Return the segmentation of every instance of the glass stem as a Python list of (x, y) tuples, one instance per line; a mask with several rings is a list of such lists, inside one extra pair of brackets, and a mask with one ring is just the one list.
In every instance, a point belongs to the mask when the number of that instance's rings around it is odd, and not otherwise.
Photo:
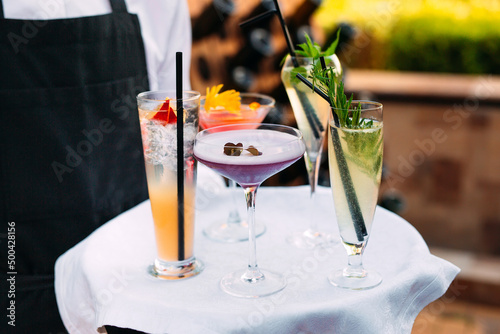
[(251, 186), (244, 188), (248, 215), (247, 220), (249, 228), (249, 258), (248, 267), (245, 273), (242, 278), (245, 281), (252, 283), (254, 283), (262, 279), (264, 279), (264, 275), (260, 271), (257, 265), (256, 252), (256, 246), (255, 223), (255, 200), (258, 186)]
[(363, 267), (362, 262), (362, 253), (357, 253), (348, 256), (348, 265), (344, 270), (344, 276), (351, 277), (361, 278), (366, 276), (366, 272)]
[(318, 232), (317, 224), (317, 220), (314, 214), (315, 206), (315, 193), (318, 181), (318, 175), (320, 164), (319, 154), (316, 158), (310, 161), (311, 166), (308, 169), (309, 173), (308, 174), (309, 178), (310, 190), (309, 211), (310, 213), (309, 232), (314, 234)]
[(237, 202), (237, 195), (236, 193), (238, 189), (237, 188), (236, 184), (233, 180), (229, 179), (228, 180), (228, 185), (230, 192), (232, 202), (232, 206), (227, 220), (228, 224), (237, 224), (241, 222), (241, 219), (238, 211)]

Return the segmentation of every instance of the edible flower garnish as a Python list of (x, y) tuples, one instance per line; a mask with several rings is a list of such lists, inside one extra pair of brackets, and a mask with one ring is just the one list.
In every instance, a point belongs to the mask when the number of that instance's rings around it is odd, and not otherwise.
[(219, 93), (223, 86), (222, 84), (216, 86), (212, 86), (210, 89), (207, 87), (205, 102), (204, 107), (207, 112), (209, 112), (212, 110), (225, 110), (231, 112), (238, 113), (240, 112), (241, 102), (240, 93), (234, 90), (229, 90)]
[(170, 99), (168, 97), (158, 110), (151, 119), (161, 121), (167, 124), (177, 123), (177, 117), (174, 111), (170, 105)]
[(258, 110), (256, 109), (260, 108), (261, 105), (257, 102), (253, 102), (249, 104), (249, 108), (252, 110)]
[(258, 156), (263, 154), (262, 153), (256, 148), (252, 145), (245, 149), (243, 148), (243, 144), (241, 143), (234, 144), (234, 143), (229, 142), (224, 145), (224, 154), (230, 156), (240, 156), (244, 149), (250, 153), (254, 156)]

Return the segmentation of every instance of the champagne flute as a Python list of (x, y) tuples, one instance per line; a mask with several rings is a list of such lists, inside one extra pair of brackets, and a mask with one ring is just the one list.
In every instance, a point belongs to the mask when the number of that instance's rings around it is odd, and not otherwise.
[(264, 180), (289, 166), (303, 156), (305, 148), (300, 131), (290, 127), (272, 124), (240, 124), (216, 127), (199, 132), (195, 138), (194, 151), (195, 159), (224, 176), (235, 181), (244, 189), (247, 208), (249, 251), (249, 259), (247, 268), (230, 273), (223, 277), (221, 281), (221, 288), (227, 293), (237, 297), (254, 298), (270, 295), (283, 289), (286, 285), (286, 281), (283, 275), (259, 268), (257, 264), (256, 253), (255, 222), (255, 204), (257, 189)]
[[(289, 243), (299, 248), (309, 249), (329, 241), (329, 237), (327, 233), (319, 230), (317, 226), (317, 221), (314, 216), (315, 208), (315, 192), (318, 181), (318, 174), (321, 161), (324, 139), (328, 122), (328, 116), (330, 113), (330, 107), (328, 103), (316, 94), (307, 86), (294, 76), (298, 73), (305, 73), (310, 71), (315, 62), (321, 61), (310, 57), (295, 57), (296, 64), (293, 63), (291, 56), (287, 56), (281, 74), (281, 78), (287, 92), (299, 130), (303, 133), (306, 150), (304, 157), (310, 188), (310, 192), (309, 207), (307, 216), (309, 220), (309, 227), (304, 231), (296, 232), (290, 235), (287, 239)], [(324, 58), (326, 67), (334, 68), (336, 75), (340, 77), (342, 73), (340, 62), (335, 54)]]
[(346, 128), (335, 123), (333, 117), (330, 118), (328, 148), (331, 185), (338, 224), (342, 243), (348, 253), (348, 264), (346, 268), (334, 272), (327, 277), (333, 285), (343, 288), (359, 290), (373, 288), (381, 283), (382, 277), (376, 271), (363, 269), (362, 256), (368, 240), (376, 207), (378, 193), (381, 177), (383, 154), (383, 138), (382, 103), (367, 101), (353, 101), (348, 112), (349, 116), (355, 108), (361, 107), (362, 127)]

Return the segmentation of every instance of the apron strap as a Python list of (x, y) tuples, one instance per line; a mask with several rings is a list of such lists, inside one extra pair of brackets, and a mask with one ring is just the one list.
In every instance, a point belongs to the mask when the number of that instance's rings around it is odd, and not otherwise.
[(125, 2), (125, 0), (110, 0), (110, 4), (112, 8), (113, 13), (128, 13), (127, 8)]
[(3, 6), (3, 2), (1, 1), (0, 1), (0, 19), (6, 18), (4, 16)]

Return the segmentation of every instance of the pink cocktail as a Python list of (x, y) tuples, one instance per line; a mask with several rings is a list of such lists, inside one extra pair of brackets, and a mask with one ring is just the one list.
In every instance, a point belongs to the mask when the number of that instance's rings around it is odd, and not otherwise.
[[(275, 99), (265, 94), (251, 93), (238, 93), (234, 92), (233, 94), (239, 94), (239, 108), (236, 110), (228, 110), (224, 107), (218, 106), (214, 107), (213, 103), (208, 103), (213, 106), (207, 110), (205, 108), (205, 101), (206, 97), (202, 97), (200, 107), (199, 117), (200, 125), (203, 129), (207, 129), (225, 125), (235, 125), (245, 123), (253, 123), (255, 129), (275, 106)], [(246, 220), (241, 218), (238, 211), (236, 195), (237, 189), (235, 182), (229, 177), (229, 187), (232, 202), (230, 206), (230, 210), (227, 218), (220, 219), (210, 224), (204, 228), (203, 233), (210, 239), (220, 242), (238, 242), (248, 240), (248, 224)], [(256, 237), (264, 234), (266, 228), (265, 224), (261, 222), (257, 222), (255, 226)]]
[(239, 111), (229, 111), (223, 108), (218, 109), (206, 110), (204, 107), (205, 97), (202, 97), (201, 101), (199, 117), (200, 122), (200, 126), (204, 129), (225, 125), (247, 123), (251, 123), (258, 124), (262, 122), (270, 110), (270, 109), (274, 107), (275, 101), (272, 97), (263, 94), (251, 93), (240, 93), (240, 98), (241, 106)]

